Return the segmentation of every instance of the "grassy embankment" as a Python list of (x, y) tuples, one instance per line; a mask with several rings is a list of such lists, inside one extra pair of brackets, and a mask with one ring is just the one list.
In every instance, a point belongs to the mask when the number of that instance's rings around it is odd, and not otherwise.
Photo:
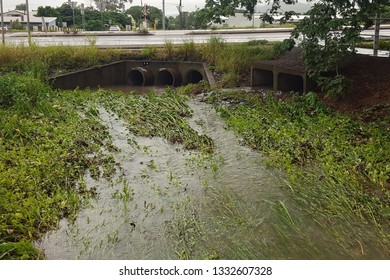
[[(112, 149), (106, 128), (102, 126), (97, 117), (96, 104), (101, 102), (109, 108), (114, 108), (131, 122), (130, 130), (139, 135), (160, 135), (174, 142), (183, 143), (186, 148), (197, 148), (210, 152), (213, 148), (209, 139), (199, 136), (189, 128), (184, 119), (190, 112), (183, 101), (175, 95), (169, 93), (162, 98), (152, 94), (145, 98), (130, 97), (110, 98), (117, 101), (114, 106), (104, 98), (87, 91), (53, 91), (47, 83), (49, 73), (62, 73), (80, 68), (90, 67), (103, 63), (117, 60), (121, 57), (132, 58), (170, 59), (174, 57), (181, 59), (193, 59), (202, 57), (201, 49), (210, 48), (213, 52), (217, 46), (210, 43), (200, 47), (185, 41), (183, 45), (169, 47), (169, 42), (164, 50), (145, 49), (141, 53), (99, 50), (93, 47), (46, 47), (0, 46), (0, 124), (1, 128), (0, 135), (0, 259), (34, 259), (43, 257), (42, 253), (35, 249), (32, 242), (45, 232), (54, 228), (63, 216), (71, 220), (76, 216), (84, 197), (94, 195), (94, 190), (86, 190), (81, 180), (86, 169), (90, 169), (99, 178), (99, 165), (106, 170), (101, 176), (109, 176), (112, 165), (111, 157), (101, 152), (103, 146), (106, 151)], [(104, 93), (105, 98), (114, 93)], [(218, 47), (223, 43), (217, 40)], [(126, 110), (120, 110), (124, 105)]]
[[(280, 100), (271, 93), (264, 95), (238, 92), (215, 94), (210, 99), (216, 106), (221, 115), (232, 129), (242, 136), (246, 145), (261, 152), (265, 157), (269, 165), (286, 170), (288, 177), (286, 184), (298, 207), (309, 215), (327, 236), (331, 236), (329, 248), (337, 251), (340, 258), (361, 258), (388, 259), (390, 250), (390, 148), (388, 144), (390, 140), (390, 117), (367, 123), (358, 118), (339, 114), (324, 106), (318, 99), (315, 93), (300, 96), (294, 95), (288, 100)], [(286, 209), (282, 209), (286, 218), (285, 226), (289, 228), (282, 231), (286, 235), (303, 235), (306, 231), (305, 226)], [(302, 249), (311, 247), (302, 244)], [(364, 114), (370, 114), (369, 107)], [(225, 105), (220, 106), (222, 100)]]
[[(85, 189), (81, 179), (86, 169), (98, 170), (97, 166), (106, 166), (107, 171), (112, 169), (110, 157), (100, 152), (101, 148), (112, 149), (106, 130), (98, 121), (96, 108), (97, 104), (118, 109), (117, 113), (129, 120), (131, 130), (140, 135), (160, 135), (172, 141), (184, 143), (189, 148), (199, 148), (208, 151), (213, 150), (209, 139), (198, 139), (192, 143), (194, 135), (183, 118), (191, 114), (182, 99), (170, 93), (161, 98), (154, 95), (144, 98), (131, 97), (109, 98), (112, 93), (105, 92), (93, 93), (86, 91), (52, 91), (46, 83), (47, 74), (67, 71), (80, 67), (87, 67), (124, 57), (135, 58), (194, 60), (204, 60), (210, 63), (217, 73), (221, 73), (220, 85), (233, 87), (249, 73), (249, 65), (254, 60), (268, 59), (274, 56), (272, 47), (256, 40), (246, 44), (228, 45), (216, 37), (208, 43), (200, 46), (188, 41), (177, 47), (167, 41), (164, 49), (147, 48), (140, 53), (122, 53), (98, 50), (92, 47), (75, 48), (65, 47), (0, 47), (1, 70), (0, 85), (1, 141), (0, 164), (1, 217), (0, 224), (0, 259), (40, 258), (44, 256), (30, 243), (44, 232), (56, 226), (59, 219), (63, 217), (74, 218), (84, 198), (94, 193)], [(389, 171), (389, 135), (388, 120), (368, 124), (330, 111), (319, 103), (313, 94), (302, 97), (296, 97), (289, 101), (278, 101), (270, 95), (266, 98), (237, 92), (233, 94), (214, 95), (214, 101), (229, 100), (244, 101), (243, 106), (219, 107), (220, 112), (232, 128), (242, 135), (248, 145), (261, 151), (269, 160), (269, 164), (284, 168), (290, 176), (289, 187), (299, 206), (314, 217), (316, 222), (335, 237), (335, 242), (348, 251), (348, 246), (359, 248), (360, 257), (377, 258), (386, 258), (389, 251), (389, 192), (388, 187)], [(296, 231), (299, 223), (292, 217), (287, 219)], [(377, 240), (372, 249), (367, 243), (371, 240)], [(288, 209), (280, 207), (288, 218)], [(176, 104), (173, 108), (165, 106), (171, 103)], [(163, 102), (165, 97), (173, 102)], [(156, 116), (153, 112), (163, 112)]]

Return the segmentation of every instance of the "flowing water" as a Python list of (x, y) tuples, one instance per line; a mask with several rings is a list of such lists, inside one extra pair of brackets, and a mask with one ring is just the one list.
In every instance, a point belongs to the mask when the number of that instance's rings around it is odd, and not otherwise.
[(285, 183), (278, 176), (266, 168), (260, 155), (256, 152), (242, 145), (234, 133), (226, 129), (223, 121), (211, 106), (194, 100), (188, 103), (194, 114), (188, 121), (192, 128), (201, 134), (207, 134), (215, 143), (215, 153), (209, 156), (193, 151), (184, 151), (180, 145), (173, 145), (158, 137), (148, 138), (136, 137), (129, 132), (125, 123), (116, 115), (100, 107), (100, 118), (108, 128), (113, 144), (120, 149), (112, 154), (117, 164), (117, 173), (111, 180), (101, 179), (97, 181), (88, 174), (83, 178), (88, 188), (96, 187), (98, 195), (96, 199), (90, 199), (88, 204), (79, 214), (75, 222), (61, 221), (58, 230), (49, 233), (36, 244), (43, 249), (48, 259), (162, 259), (195, 258), (251, 259), (268, 258), (339, 258), (343, 256), (333, 250), (324, 233), (309, 220), (305, 222), (305, 233), (295, 224), (293, 216), (305, 220), (305, 215), (296, 210), (289, 200), (289, 192), (281, 186)]

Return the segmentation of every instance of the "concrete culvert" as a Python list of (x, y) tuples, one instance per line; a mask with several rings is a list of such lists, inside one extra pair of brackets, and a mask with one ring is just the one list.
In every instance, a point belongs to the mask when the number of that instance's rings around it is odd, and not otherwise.
[(186, 83), (189, 84), (194, 84), (198, 83), (203, 80), (203, 76), (199, 71), (195, 70), (191, 70), (187, 72), (186, 77)]
[(145, 86), (153, 84), (154, 77), (152, 72), (151, 71), (151, 70), (140, 67), (136, 67), (131, 70), (128, 74), (127, 79), (127, 83), (128, 85), (139, 86)]
[(279, 73), (278, 78), (278, 83), (277, 88), (278, 90), (287, 91), (294, 91), (303, 92), (304, 88), (304, 81), (302, 76), (289, 74), (285, 73)]
[(252, 72), (252, 86), (257, 86), (268, 87), (272, 88), (273, 86), (273, 72), (269, 70), (261, 69), (253, 69)]
[(182, 81), (181, 75), (179, 71), (177, 69), (173, 68), (161, 68), (158, 73), (156, 80), (156, 84), (159, 86), (180, 86)]

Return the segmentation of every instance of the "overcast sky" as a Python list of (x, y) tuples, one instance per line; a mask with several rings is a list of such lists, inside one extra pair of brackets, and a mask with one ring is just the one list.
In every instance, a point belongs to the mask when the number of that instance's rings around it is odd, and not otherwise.
[[(40, 6), (48, 6), (57, 7), (61, 6), (65, 2), (69, 2), (66, 0), (29, 0), (29, 6), (30, 10), (36, 10)], [(183, 11), (193, 11), (197, 8), (203, 8), (206, 0), (182, 0)], [(132, 4), (126, 3), (126, 9), (133, 5), (140, 6), (142, 2), (142, 4), (147, 4), (162, 9), (162, 0), (133, 0)], [(178, 14), (177, 6), (179, 5), (179, 0), (165, 0), (165, 6), (166, 14), (169, 15)], [(4, 11), (13, 10), (17, 4), (25, 3), (25, 0), (3, 0)], [(95, 2), (91, 0), (77, 0), (78, 4), (84, 3), (86, 7), (91, 5), (89, 4)]]
[[(29, 6), (30, 10), (36, 10), (40, 6), (48, 6), (57, 7), (61, 6), (65, 2), (69, 2), (66, 0), (29, 0)], [(182, 0), (183, 11), (193, 11), (199, 8), (203, 8), (205, 4), (205, 0)], [(132, 4), (126, 3), (126, 9), (133, 5), (139, 6), (145, 4), (146, 4), (162, 9), (162, 0), (133, 0)], [(165, 5), (166, 15), (178, 15), (177, 7), (180, 0), (165, 0)], [(3, 0), (4, 11), (13, 10), (17, 4), (26, 3), (26, 0)], [(89, 6), (95, 1), (91, 0), (77, 0), (78, 4), (84, 3), (86, 7)], [(304, 0), (299, 0), (299, 2), (307, 2)]]

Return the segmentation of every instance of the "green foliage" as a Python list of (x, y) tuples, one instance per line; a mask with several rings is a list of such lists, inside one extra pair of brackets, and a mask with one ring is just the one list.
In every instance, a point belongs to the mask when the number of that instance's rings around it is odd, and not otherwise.
[[(379, 40), (379, 49), (382, 50), (390, 50), (390, 40)], [(364, 42), (357, 44), (357, 47), (368, 48), (372, 49), (373, 47), (373, 41), (364, 41)]]
[[(390, 249), (389, 220), (390, 191), (388, 190), (390, 150), (387, 144), (390, 140), (390, 135), (387, 122), (365, 123), (333, 112), (322, 104), (313, 92), (302, 96), (294, 95), (291, 100), (279, 100), (271, 93), (263, 98), (253, 94), (235, 92), (216, 95), (211, 98), (217, 105), (222, 100), (231, 106), (218, 107), (219, 112), (232, 128), (241, 135), (247, 145), (262, 152), (270, 165), (283, 168), (289, 176), (289, 188), (302, 209), (314, 217), (317, 223), (339, 238), (342, 233), (351, 232), (350, 236), (378, 243), (374, 246)], [(375, 258), (375, 249), (371, 255)], [(349, 243), (348, 237), (343, 242)], [(237, 106), (238, 103), (246, 105)], [(385, 254), (381, 258), (389, 256)]]
[(331, 99), (338, 99), (350, 92), (352, 84), (351, 80), (348, 79), (341, 75), (337, 75), (334, 77), (319, 77), (317, 80), (318, 85), (326, 92), (326, 97), (330, 98)]
[[(158, 19), (157, 29), (161, 29), (162, 27), (162, 10), (158, 8), (152, 6), (148, 6), (149, 15), (148, 22), (149, 22), (153, 25), (156, 19), (157, 21)], [(142, 21), (143, 21), (142, 16), (144, 7), (142, 6), (131, 6), (130, 8), (126, 10), (125, 14), (130, 15), (131, 15), (138, 24), (139, 26)]]
[(217, 60), (219, 57), (219, 52), (226, 47), (226, 43), (221, 37), (213, 36), (212, 36), (202, 49), (202, 56), (209, 64), (214, 65), (215, 65)]
[(273, 50), (276, 57), (278, 57), (291, 50), (295, 45), (295, 41), (292, 39), (286, 39), (281, 42), (279, 42), (273, 45)]
[(21, 3), (23, 4), (17, 4), (15, 8), (15, 10), (17, 10), (26, 11), (26, 7), (27, 8), (25, 3)]
[(41, 109), (44, 107), (46, 99), (47, 99), (51, 92), (51, 90), (49, 86), (30, 74), (28, 75), (18, 76), (14, 74), (10, 74), (8, 75), (0, 76), (0, 108), (10, 108), (12, 107), (22, 113), (28, 113), (35, 109)]
[[(9, 72), (11, 71), (22, 72), (33, 70), (32, 73), (39, 69), (40, 76), (47, 76), (49, 70), (53, 73), (66, 71), (94, 66), (103, 62), (115, 60), (118, 58), (119, 54), (116, 50), (100, 50), (93, 46), (82, 46), (78, 47), (62, 46), (52, 46), (44, 47), (32, 45), (32, 47), (20, 46), (8, 46), (0, 45), (0, 71)], [(46, 70), (46, 73), (41, 72)], [(35, 69), (30, 68), (35, 67)]]
[(196, 47), (194, 41), (192, 40), (184, 40), (182, 44), (179, 46), (179, 50), (178, 50), (181, 57), (183, 57), (184, 60), (198, 60), (197, 55)]
[(22, 30), (24, 29), (22, 23), (19, 22), (19, 19), (16, 19), (16, 20), (12, 22), (12, 29), (17, 30)]
[(228, 73), (223, 73), (221, 79), (221, 86), (225, 88), (233, 88), (239, 86), (240, 78), (239, 74), (238, 74), (235, 72), (226, 72)]
[(30, 242), (23, 240), (19, 242), (14, 242), (4, 243), (0, 244), (0, 260), (24, 260), (39, 259), (43, 259), (43, 254), (33, 246)]
[[(104, 128), (95, 117), (87, 114), (88, 109), (79, 102), (80, 98), (77, 92), (63, 92), (59, 95), (51, 94), (50, 98), (44, 95), (47, 85), (42, 86), (40, 82), (28, 76), (8, 75), (2, 78), (1, 90), (10, 85), (16, 87), (15, 91), (24, 97), (36, 90), (41, 102), (45, 104), (45, 110), (40, 110), (33, 108), (28, 112), (24, 109), (26, 101), (22, 101), (23, 108), (18, 107), (20, 101), (11, 97), (16, 105), (0, 109), (0, 167), (0, 243), (0, 258), (12, 259), (41, 258), (41, 254), (32, 246), (31, 242), (39, 237), (41, 233), (54, 228), (62, 217), (74, 218), (80, 206), (80, 196), (87, 196), (91, 194), (86, 190), (78, 189), (76, 182), (81, 178), (87, 168), (94, 169), (104, 161), (88, 158), (89, 154), (97, 152), (106, 140), (107, 135)], [(81, 117), (80, 110), (86, 117)], [(33, 101), (29, 99), (28, 107)]]
[[(311, 78), (319, 83), (329, 96), (341, 96), (349, 86), (349, 82), (343, 77), (339, 76), (338, 70), (339, 64), (352, 54), (355, 46), (362, 40), (360, 36), (361, 31), (367, 28), (373, 24), (372, 19), (382, 3), (388, 3), (388, 1), (368, 1), (358, 2), (340, 1), (336, 0), (330, 1), (323, 0), (315, 3), (308, 13), (308, 17), (299, 22), (292, 35), (297, 38), (302, 35), (303, 39), (301, 45), (304, 50), (304, 57), (305, 63), (308, 67), (308, 73)], [(334, 73), (335, 77), (333, 82), (329, 84), (324, 77), (329, 72)]]
[(166, 53), (168, 58), (168, 59), (172, 59), (173, 52), (174, 46), (172, 41), (168, 40), (166, 40), (164, 44)]
[(141, 50), (141, 54), (144, 56), (152, 57), (156, 54), (157, 48), (154, 46), (148, 46), (146, 47)]
[(217, 57), (215, 65), (217, 69), (221, 71), (226, 73), (233, 72), (239, 75), (245, 74), (249, 73), (251, 65), (254, 61), (258, 61), (272, 59), (274, 56), (272, 49), (272, 46), (268, 45), (249, 46), (244, 43), (240, 44), (229, 44), (224, 47), (217, 50)]
[(198, 8), (197, 10), (189, 14), (188, 18), (189, 18), (188, 22), (187, 23), (187, 29), (205, 29), (208, 27), (209, 19), (208, 14), (206, 9), (200, 9)]
[[(91, 8), (87, 8), (84, 10), (85, 14), (85, 18), (87, 26), (87, 30), (96, 31), (102, 29), (102, 19), (104, 24), (109, 24), (110, 19), (113, 24), (117, 24), (121, 26), (131, 25), (131, 20), (123, 13), (119, 13), (117, 10), (118, 5), (114, 4), (107, 7), (106, 11), (102, 13), (99, 11)], [(43, 6), (38, 7), (37, 16), (57, 17), (57, 22), (59, 26), (62, 26), (62, 22), (66, 22), (68, 27), (73, 25), (73, 11), (68, 3), (64, 3), (62, 6), (55, 8), (48, 6), (43, 7)], [(82, 17), (80, 8), (76, 7), (74, 11), (75, 13), (75, 26), (83, 26)], [(97, 24), (100, 22), (100, 25)]]
[(162, 96), (157, 96), (152, 92), (142, 98), (116, 93), (101, 91), (100, 94), (104, 106), (113, 111), (128, 123), (129, 130), (136, 135), (141, 136), (159, 136), (164, 138), (173, 143), (178, 143), (183, 145), (187, 149), (197, 149), (209, 153), (214, 150), (214, 145), (212, 140), (205, 135), (200, 135), (190, 127), (185, 118), (191, 116), (191, 111), (185, 102), (187, 97), (177, 94), (168, 88)]
[(251, 40), (246, 43), (249, 46), (253, 46), (264, 45), (268, 44), (268, 41), (266, 40)]
[(97, 20), (89, 20), (86, 25), (86, 30), (89, 31), (100, 31), (102, 29), (102, 25), (103, 25), (101, 20), (95, 19)]
[(210, 90), (210, 85), (205, 81), (201, 81), (201, 82), (194, 84), (190, 84), (183, 86), (180, 87), (176, 89), (176, 92), (181, 95), (191, 96), (196, 95), (201, 93), (206, 92)]

